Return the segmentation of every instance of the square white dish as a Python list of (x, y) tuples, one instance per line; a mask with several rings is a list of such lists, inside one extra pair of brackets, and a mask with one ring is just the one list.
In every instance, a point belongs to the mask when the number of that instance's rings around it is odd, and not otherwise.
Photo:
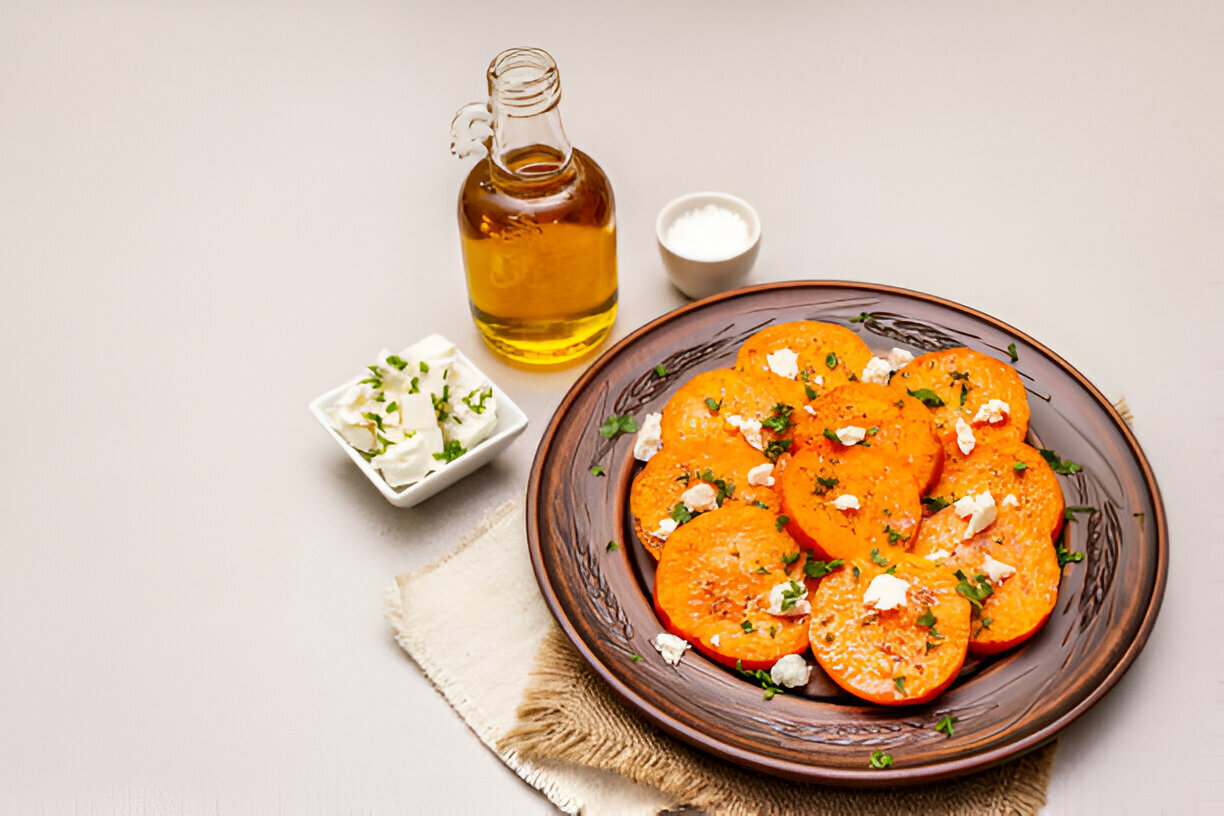
[[(310, 403), (310, 410), (327, 432), (390, 503), (404, 508), (416, 505), (478, 469), (490, 461), (509, 445), (527, 426), (528, 418), (498, 385), (456, 347), (455, 355), (490, 384), (497, 404), (497, 424), (492, 435), (452, 461), (413, 484), (397, 488), (389, 485), (380, 472), (362, 457), (330, 424), (328, 413), (342, 395), (366, 374), (360, 374), (320, 395)], [(443, 336), (434, 334), (421, 340), (451, 345)]]

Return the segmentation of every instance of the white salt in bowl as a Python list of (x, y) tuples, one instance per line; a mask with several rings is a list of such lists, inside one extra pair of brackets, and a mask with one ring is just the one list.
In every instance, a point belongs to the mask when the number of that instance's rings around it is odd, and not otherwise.
[[(755, 209), (744, 200), (730, 194), (715, 192), (698, 192), (676, 198), (663, 207), (656, 222), (656, 233), (659, 250), (669, 279), (675, 287), (690, 298), (699, 299), (743, 285), (751, 271), (759, 250), (761, 233), (760, 219)], [(711, 213), (707, 208), (711, 205), (721, 212)], [(743, 240), (728, 241), (731, 234)], [(678, 227), (677, 222), (685, 219)]]

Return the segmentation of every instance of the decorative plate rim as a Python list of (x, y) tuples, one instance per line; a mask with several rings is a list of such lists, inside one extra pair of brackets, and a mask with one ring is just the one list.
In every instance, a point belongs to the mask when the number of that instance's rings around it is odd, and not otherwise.
[[(844, 786), (905, 785), (936, 781), (979, 771), (1041, 747), (1100, 700), (1129, 669), (1146, 644), (1160, 610), (1167, 579), (1169, 554), (1166, 513), (1155, 475), (1131, 429), (1106, 397), (1077, 369), (1043, 343), (999, 319), (949, 299), (891, 285), (842, 280), (792, 280), (740, 288), (690, 303), (646, 323), (607, 349), (567, 391), (542, 434), (531, 468), (527, 490), (526, 532), (533, 571), (549, 611), (588, 666), (624, 700), (649, 721), (700, 750), (740, 764), (786, 778)], [(965, 314), (1013, 336), (1048, 356), (1086, 392), (1105, 412), (1122, 437), (1140, 472), (1153, 505), (1156, 565), (1151, 595), (1135, 638), (1127, 645), (1105, 677), (1078, 703), (1032, 734), (1001, 746), (932, 765), (891, 768), (885, 773), (868, 769), (850, 770), (769, 757), (712, 740), (709, 735), (659, 710), (633, 687), (617, 678), (583, 640), (559, 601), (541, 550), (539, 515), (540, 484), (550, 448), (571, 405), (623, 351), (661, 326), (720, 302), (761, 292), (789, 289), (816, 290), (846, 289), (918, 300)]]

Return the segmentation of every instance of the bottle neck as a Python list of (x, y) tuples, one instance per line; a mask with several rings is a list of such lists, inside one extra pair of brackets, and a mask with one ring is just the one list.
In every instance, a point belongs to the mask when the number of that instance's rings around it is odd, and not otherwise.
[(559, 110), (561, 91), (559, 73), (551, 57), (541, 49), (517, 48), (502, 52), (488, 69), (490, 108), (493, 120), (493, 134), (490, 157), (494, 170), (513, 176), (518, 180), (551, 179), (569, 167), (573, 149), (564, 130)]

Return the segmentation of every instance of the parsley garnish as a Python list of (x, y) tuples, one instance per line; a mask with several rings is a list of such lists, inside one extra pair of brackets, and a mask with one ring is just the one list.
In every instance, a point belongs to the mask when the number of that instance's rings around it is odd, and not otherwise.
[(737, 659), (736, 664), (736, 669), (739, 674), (750, 680), (758, 682), (765, 691), (764, 700), (770, 700), (776, 694), (784, 693), (784, 690), (773, 681), (769, 673), (762, 670), (757, 670), (751, 671), (743, 669), (742, 660)]
[(952, 503), (942, 496), (928, 496), (921, 499), (921, 503), (933, 513), (938, 512)]
[[(781, 555), (781, 560), (783, 564), (789, 566), (797, 561), (801, 554), (801, 553), (797, 551), (793, 553), (785, 553)], [(784, 519), (790, 520), (785, 515), (779, 518)], [(779, 530), (782, 528), (779, 525)]]
[(975, 585), (969, 581), (961, 570), (956, 570), (954, 575), (959, 581), (956, 591), (970, 601), (975, 608), (981, 610), (982, 602), (994, 592), (990, 583), (984, 575), (979, 574), (974, 577)]
[(780, 605), (781, 610), (785, 612), (794, 608), (799, 598), (806, 592), (806, 588), (793, 579), (789, 581), (787, 588), (782, 591), (782, 601)]
[(829, 352), (826, 357), (825, 361), (826, 365), (829, 369), (834, 369), (838, 363), (838, 359), (837, 355), (833, 352)]
[(910, 536), (902, 533), (894, 529), (889, 525), (885, 524), (885, 531), (888, 536), (889, 544), (895, 544), (899, 541), (903, 542), (909, 542)]
[(756, 574), (768, 574), (768, 569), (763, 566), (760, 566), (756, 569), (752, 571)]
[(690, 482), (690, 474), (686, 473), (681, 473), (681, 476), (676, 477), (674, 481), (680, 482), (687, 487)]
[(662, 364), (658, 364), (653, 368), (654, 373), (659, 377), (663, 377), (667, 376), (669, 372), (666, 367)]
[(769, 443), (765, 448), (763, 452), (766, 457), (772, 462), (776, 462), (779, 456), (788, 450), (791, 445), (793, 440), (789, 439), (777, 439)]
[(954, 736), (954, 727), (956, 718), (950, 715), (946, 715), (938, 721), (934, 728), (938, 732), (944, 733), (949, 737)]
[(879, 750), (874, 750), (870, 756), (870, 767), (874, 769), (888, 769), (893, 763), (893, 757), (889, 754), (884, 753)]
[(399, 408), (397, 402), (393, 401), (391, 403), (387, 404), (386, 409), (387, 413), (396, 412)]
[[(782, 530), (790, 520), (787, 515), (782, 515), (777, 518), (775, 525), (776, 531), (781, 532)], [(787, 561), (785, 555), (783, 555), (783, 562), (787, 564), (791, 563), (798, 558), (797, 552), (790, 561)]]
[(429, 373), (430, 369), (429, 365), (424, 361), (419, 362), (419, 371), (422, 373)]
[(607, 418), (601, 426), (599, 430), (600, 434), (606, 438), (613, 438), (623, 433), (632, 433), (638, 431), (638, 426), (631, 414), (623, 415), (612, 415)]
[[(817, 579), (821, 578), (833, 570), (843, 565), (844, 559), (837, 559), (827, 562), (820, 560), (812, 559), (810, 553), (802, 569), (806, 577)], [(857, 566), (855, 569), (857, 579)]]
[(711, 397), (707, 397), (705, 400), (705, 404), (710, 412), (717, 413), (720, 411), (722, 400), (716, 401)]
[[(475, 413), (482, 414), (486, 408), (485, 402), (494, 395), (490, 386), (483, 389), (475, 389), (466, 396), (462, 398), (462, 402)], [(472, 401), (476, 398), (475, 402)]]
[(927, 611), (916, 619), (916, 624), (923, 626), (931, 627), (936, 623), (937, 619), (929, 607)]
[(873, 314), (865, 312), (862, 312), (858, 317), (850, 318), (849, 323), (858, 323), (873, 322), (875, 319)]
[(717, 488), (716, 501), (717, 505), (721, 507), (725, 499), (733, 495), (735, 488), (735, 484), (722, 479), (716, 478), (712, 470), (707, 468), (697, 474), (698, 478), (712, 484)]
[(934, 392), (930, 389), (922, 388), (923, 389), (911, 390), (907, 389), (907, 393), (923, 402), (927, 407), (940, 407), (945, 405), (944, 401)]
[(433, 458), (439, 460), (444, 460), (449, 463), (466, 453), (467, 451), (458, 440), (452, 440), (445, 443), (442, 452), (432, 454)]
[(962, 372), (958, 371), (953, 371), (950, 375), (952, 382), (955, 382), (959, 380), (967, 381), (969, 377), (969, 371)]
[(411, 378), (409, 393), (412, 394), (419, 393), (419, 377), (415, 376)]
[(873, 436), (879, 433), (880, 429), (880, 426), (876, 425), (870, 427), (867, 431), (867, 436)]
[(762, 509), (769, 509), (767, 504), (759, 500), (755, 500), (750, 504), (753, 506), (758, 507)]
[(740, 625), (741, 629), (746, 633), (751, 633), (755, 631), (755, 627), (750, 620), (744, 620)]
[(871, 552), (871, 560), (876, 564), (880, 566), (888, 566), (888, 560), (879, 554), (879, 548), (873, 548)]
[(1016, 346), (1017, 345), (1013, 342), (1008, 345), (1007, 350), (1011, 361), (1015, 363), (1018, 359), (1018, 355)]
[(898, 676), (894, 678), (894, 684), (899, 692), (903, 695), (906, 694), (904, 684), (906, 677), (904, 676)]
[(1077, 521), (1075, 513), (1094, 513), (1097, 511), (1097, 507), (1087, 506), (1066, 506), (1064, 512), (1064, 519), (1068, 521)]
[(860, 568), (855, 564), (852, 568), (852, 573), (855, 580), (856, 584), (860, 576)]
[(826, 427), (823, 431), (823, 435), (824, 437), (840, 444), (842, 443), (836, 432), (831, 429)]
[(837, 485), (839, 481), (837, 478), (833, 478), (817, 477), (816, 480), (817, 485), (813, 492), (815, 495), (825, 495), (829, 489)]
[(960, 390), (959, 407), (964, 407), (967, 397), (968, 390), (966, 385), (962, 383)]
[(609, 541), (605, 548), (607, 552), (611, 552), (615, 551), (619, 549), (619, 545), (614, 541)]
[(603, 476), (606, 472), (602, 466), (596, 465), (590, 468), (591, 474), (595, 476)]
[(783, 433), (792, 423), (790, 417), (793, 411), (793, 407), (780, 403), (776, 403), (773, 409), (773, 414), (767, 419), (762, 421), (762, 426), (770, 429), (779, 434)]
[(1028, 467), (1027, 463), (1020, 461), (1016, 461), (1013, 466), (1013, 470), (1017, 472), (1023, 471), (1027, 469)]
[(407, 367), (408, 363), (397, 355), (392, 354), (386, 357), (385, 361), (399, 370), (402, 371)]
[[(450, 418), (450, 412), (452, 408), (449, 402), (449, 385), (444, 385), (441, 397), (431, 394), (431, 399), (437, 420), (442, 422)], [(456, 416), (455, 421), (461, 425), (462, 423)]]
[(1064, 525), (1055, 541), (1056, 557), (1060, 569), (1070, 562), (1081, 562), (1084, 558), (1084, 553), (1076, 551), (1069, 551), (1065, 544), (1067, 527)]
[(630, 655), (631, 661), (635, 663), (641, 662), (644, 659), (638, 654), (635, 653)]
[(669, 514), (671, 519), (677, 522), (677, 524), (683, 524), (692, 520), (693, 516), (688, 507), (682, 502), (678, 502), (672, 509)]
[(1056, 473), (1064, 475), (1073, 474), (1082, 470), (1081, 466), (1069, 460), (1062, 460), (1054, 451), (1047, 449), (1038, 449), (1042, 456)]
[(361, 415), (366, 419), (372, 421), (380, 431), (384, 429), (382, 418), (380, 415), (372, 412), (366, 412)]

